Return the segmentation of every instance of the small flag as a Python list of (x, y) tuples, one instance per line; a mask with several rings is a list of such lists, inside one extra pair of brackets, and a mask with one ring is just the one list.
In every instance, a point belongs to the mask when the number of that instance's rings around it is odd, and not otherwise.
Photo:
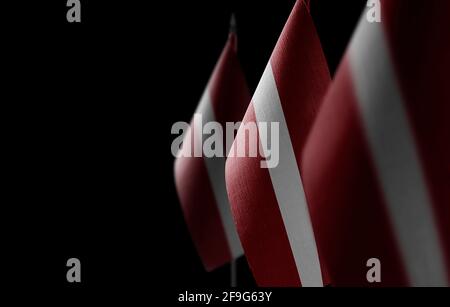
[(229, 157), (226, 166), (226, 181), (233, 214), (246, 256), (257, 283), (261, 286), (323, 286), (326, 281), (326, 275), (320, 263), (309, 213), (309, 208), (303, 188), (301, 170), (303, 149), (312, 124), (330, 81), (330, 75), (317, 33), (306, 2), (301, 0), (296, 3), (266, 68), (238, 133), (232, 149), (246, 147), (248, 139), (244, 124), (257, 123), (259, 138), (267, 136), (267, 132), (261, 129), (262, 123), (279, 123), (279, 164), (271, 168), (261, 168), (262, 157)]
[[(199, 157), (180, 156), (175, 161), (175, 175), (176, 187), (186, 222), (194, 243), (205, 267), (209, 271), (241, 256), (243, 252), (232, 217), (225, 184), (225, 157), (205, 157), (201, 151)], [(228, 40), (205, 91), (196, 112), (196, 116), (202, 116), (201, 121), (205, 125), (210, 122), (218, 122), (225, 129), (227, 122), (240, 122), (251, 99), (237, 56), (237, 39), (235, 31), (235, 24), (233, 19)], [(194, 137), (195, 142), (184, 142), (181, 152), (191, 151), (192, 147), (202, 149), (203, 138)], [(192, 127), (196, 120), (193, 120), (190, 131), (186, 133), (186, 140), (195, 134), (202, 135), (202, 126)], [(226, 137), (219, 141), (222, 148), (226, 148)]]

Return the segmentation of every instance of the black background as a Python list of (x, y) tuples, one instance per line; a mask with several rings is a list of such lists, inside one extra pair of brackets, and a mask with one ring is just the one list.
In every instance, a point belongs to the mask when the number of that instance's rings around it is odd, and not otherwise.
[[(5, 249), (5, 267), (12, 270), (12, 276), (4, 279), (14, 286), (36, 288), (76, 295), (101, 291), (138, 291), (152, 288), (173, 289), (212, 287), (227, 287), (229, 283), (229, 267), (224, 267), (212, 273), (205, 272), (195, 251), (183, 219), (173, 183), (173, 158), (169, 149), (173, 138), (169, 131), (174, 122), (190, 120), (226, 40), (231, 12), (235, 12), (238, 24), (239, 56), (252, 93), (257, 84), (295, 1), (168, 1), (163, 4), (155, 1), (126, 1), (82, 0), (82, 24), (69, 24), (66, 20), (66, 0), (21, 2), (1, 12), (5, 25), (4, 61), (8, 68), (3, 70), (5, 140), (10, 141), (6, 147), (8, 176), (4, 186), (7, 196), (4, 206), (8, 213), (3, 215), (7, 226), (3, 233), (11, 248)], [(366, 0), (312, 0), (312, 13), (332, 74), (336, 70)], [(82, 265), (82, 284), (66, 283), (66, 260), (72, 257), (80, 258)], [(256, 285), (243, 258), (239, 261), (238, 284), (247, 288)]]

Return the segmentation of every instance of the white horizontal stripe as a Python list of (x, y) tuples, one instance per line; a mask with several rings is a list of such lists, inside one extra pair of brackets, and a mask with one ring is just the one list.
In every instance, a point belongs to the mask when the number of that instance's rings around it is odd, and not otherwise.
[(422, 169), (408, 119), (391, 60), (381, 23), (369, 23), (363, 18), (350, 48), (350, 56), (351, 68), (361, 115), (372, 156), (396, 236), (410, 281), (413, 286), (447, 286), (446, 271), (430, 201)]
[(258, 122), (278, 122), (280, 126), (279, 146), (280, 150), (279, 163), (277, 167), (269, 169), (270, 175), (278, 204), (284, 223), (297, 269), (303, 286), (308, 287), (319, 287), (323, 286), (322, 276), (318, 254), (307, 203), (294, 151), (275, 82), (272, 69), (269, 62), (253, 98), (253, 104), (256, 116)]
[[(208, 172), (209, 178), (219, 212), (225, 232), (225, 233), (233, 260), (243, 255), (243, 249), (240, 242), (233, 219), (226, 189), (225, 176), (225, 164), (226, 160), (225, 158), (217, 157), (210, 158), (204, 157), (205, 164)], [(200, 104), (196, 112), (202, 114), (203, 118), (203, 126), (208, 122), (216, 121), (209, 92), (207, 89), (202, 97)], [(202, 127), (198, 127), (198, 129), (202, 129)]]

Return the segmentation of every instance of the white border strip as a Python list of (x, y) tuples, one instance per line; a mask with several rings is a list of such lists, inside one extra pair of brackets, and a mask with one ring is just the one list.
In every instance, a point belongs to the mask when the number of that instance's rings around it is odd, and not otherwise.
[(307, 203), (294, 151), (287, 126), (270, 63), (269, 63), (265, 70), (259, 85), (252, 100), (256, 116), (258, 122), (278, 122), (280, 125), (280, 134), (279, 139), (280, 157), (278, 167), (269, 169), (271, 179), (283, 220), (302, 285), (306, 287), (323, 287), (322, 276), (318, 254)]

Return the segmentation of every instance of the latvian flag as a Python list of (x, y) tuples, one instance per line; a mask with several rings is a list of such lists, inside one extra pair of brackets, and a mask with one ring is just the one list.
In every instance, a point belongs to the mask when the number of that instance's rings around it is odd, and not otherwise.
[(370, 23), (364, 14), (333, 84), (326, 98), (310, 135), (302, 157), (302, 173), (320, 259), (335, 286), (369, 286), (366, 266), (368, 259), (377, 258), (381, 264), (381, 283), (372, 285), (389, 286), (447, 286), (450, 279), (450, 92), (449, 88), (450, 56), (450, 1), (392, 0), (382, 2), (382, 23)]
[(228, 192), (234, 217), (247, 259), (258, 284), (262, 286), (321, 286), (327, 282), (323, 267), (321, 266), (317, 249), (302, 182), (301, 167), (304, 163), (302, 153), (312, 124), (330, 81), (329, 73), (324, 55), (306, 2), (297, 1), (271, 57), (236, 137), (233, 149), (247, 147), (248, 133), (243, 127), (247, 124), (256, 122), (259, 126), (258, 133), (260, 137), (263, 132), (260, 123), (279, 122), (279, 163), (277, 167), (266, 169), (261, 167), (262, 156), (254, 158), (229, 157), (226, 166), (226, 179)]
[[(238, 237), (232, 217), (225, 184), (225, 158), (215, 157), (211, 158), (203, 157), (187, 157), (191, 154), (182, 154), (187, 152), (191, 153), (202, 147), (203, 139), (196, 137), (192, 134), (202, 135), (202, 127), (193, 127), (191, 122), (191, 130), (187, 132), (181, 153), (175, 163), (175, 176), (176, 186), (185, 219), (193, 241), (205, 267), (209, 271), (214, 269), (242, 255), (243, 251)], [(228, 40), (205, 91), (196, 112), (196, 116), (202, 116), (202, 123), (219, 122), (224, 128), (226, 122), (240, 122), (251, 98), (237, 56), (237, 37), (232, 28)], [(222, 146), (226, 146), (225, 136)]]

